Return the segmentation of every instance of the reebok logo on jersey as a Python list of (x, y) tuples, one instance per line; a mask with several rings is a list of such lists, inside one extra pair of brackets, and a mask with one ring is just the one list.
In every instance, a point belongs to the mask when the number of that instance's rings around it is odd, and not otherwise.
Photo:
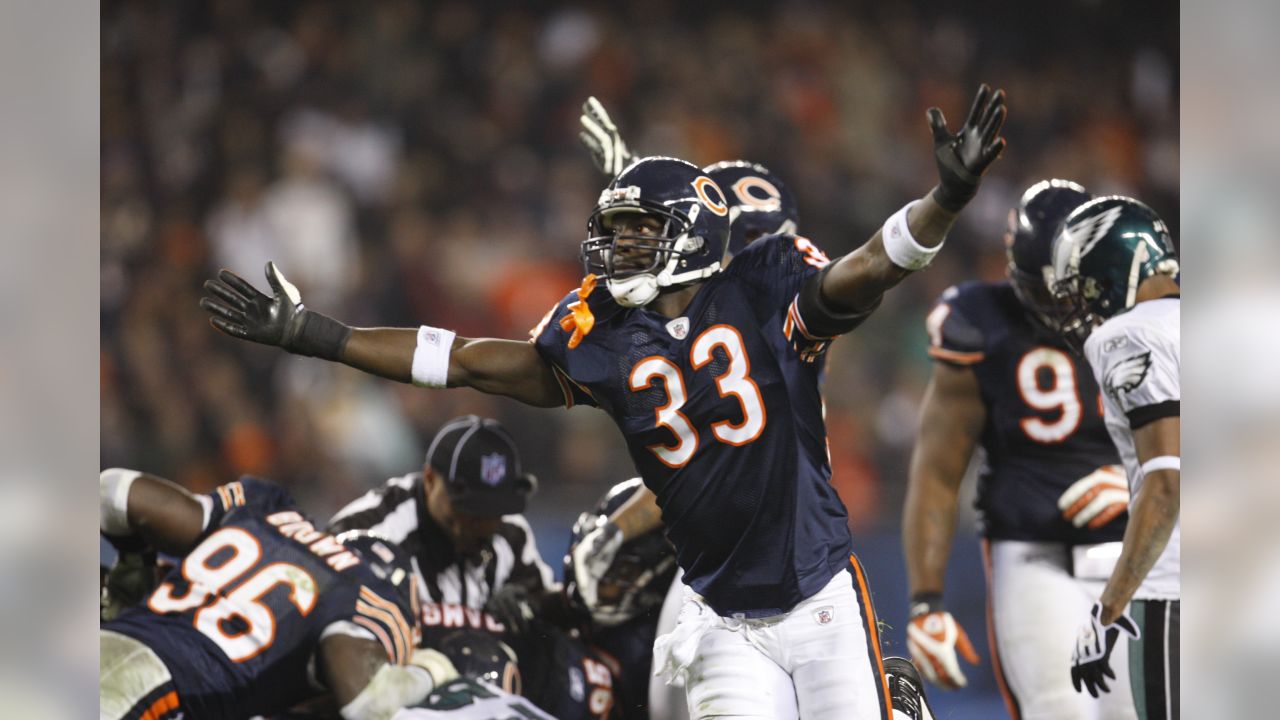
[(1107, 354), (1118, 348), (1128, 344), (1128, 337), (1122, 335), (1105, 341), (1102, 347), (1102, 353)]
[(666, 328), (671, 336), (678, 340), (684, 339), (687, 335), (689, 328), (689, 321), (687, 317), (681, 317), (670, 321), (666, 324)]
[(824, 606), (814, 611), (814, 617), (817, 623), (821, 625), (829, 624), (834, 618), (834, 610), (832, 606)]
[(1114, 397), (1137, 388), (1143, 381), (1151, 365), (1151, 353), (1148, 351), (1143, 353), (1129, 357), (1119, 362), (1108, 371), (1105, 380), (1107, 389)]

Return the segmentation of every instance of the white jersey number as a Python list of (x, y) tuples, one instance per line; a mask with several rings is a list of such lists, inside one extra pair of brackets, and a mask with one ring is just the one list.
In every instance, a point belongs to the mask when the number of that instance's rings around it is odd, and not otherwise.
[[(720, 324), (703, 331), (692, 343), (690, 357), (691, 366), (697, 371), (712, 361), (715, 348), (723, 349), (729, 361), (729, 367), (714, 380), (721, 397), (734, 396), (741, 406), (742, 422), (735, 424), (726, 419), (711, 424), (712, 435), (720, 442), (735, 446), (751, 443), (759, 437), (766, 425), (766, 414), (759, 388), (750, 376), (750, 363), (741, 334), (732, 326)], [(653, 445), (648, 448), (667, 466), (677, 468), (684, 466), (692, 457), (698, 446), (698, 434), (686, 416), (680, 411), (689, 397), (679, 367), (661, 356), (652, 356), (637, 362), (630, 375), (630, 390), (637, 392), (649, 389), (656, 377), (664, 381), (668, 402), (655, 409), (657, 425), (665, 427), (676, 436), (675, 445)]]
[[(1060, 443), (1068, 438), (1079, 426), (1082, 416), (1082, 407), (1078, 394), (1074, 365), (1065, 353), (1054, 348), (1040, 347), (1027, 352), (1019, 362), (1016, 373), (1018, 390), (1024, 402), (1032, 409), (1044, 412), (1058, 412), (1058, 418), (1048, 421), (1036, 415), (1021, 418), (1020, 425), (1027, 436), (1037, 442), (1048, 444)], [(1043, 370), (1048, 370), (1049, 382), (1047, 386), (1040, 385), (1040, 377)]]
[[(193, 625), (218, 645), (228, 658), (235, 662), (242, 662), (256, 656), (271, 645), (275, 637), (276, 621), (269, 607), (260, 602), (261, 598), (278, 585), (285, 585), (289, 591), (288, 598), (304, 617), (311, 612), (317, 599), (317, 587), (314, 578), (300, 567), (287, 563), (273, 563), (253, 574), (227, 595), (219, 595), (220, 591), (235, 582), (257, 563), (263, 552), (257, 539), (243, 529), (231, 527), (213, 533), (185, 558), (181, 567), (183, 575), (190, 583), (186, 593), (175, 595), (172, 583), (162, 583), (148, 601), (148, 607), (157, 614), (180, 613), (202, 606), (195, 614)], [(246, 629), (227, 633), (224, 623), (238, 617)], [(216, 565), (209, 565), (211, 558), (231, 550), (231, 556)]]

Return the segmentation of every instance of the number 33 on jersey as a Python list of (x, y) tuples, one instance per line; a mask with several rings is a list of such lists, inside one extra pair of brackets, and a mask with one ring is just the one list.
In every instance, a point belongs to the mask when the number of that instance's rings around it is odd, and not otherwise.
[[(578, 298), (576, 293), (564, 299), (535, 331), (534, 343), (561, 383), (566, 405), (591, 404), (607, 412), (623, 433), (632, 458), (647, 486), (657, 494), (665, 522), (694, 590), (713, 601), (718, 578), (709, 575), (758, 572), (759, 596), (726, 600), (724, 607), (732, 612), (735, 601), (756, 603), (749, 609), (787, 608), (818, 589), (780, 588), (779, 576), (819, 577), (831, 567), (847, 565), (848, 533), (842, 504), (831, 488), (818, 383), (830, 338), (809, 336), (796, 308), (797, 292), (830, 261), (807, 239), (786, 233), (760, 238), (737, 255), (724, 271), (707, 278), (679, 317), (669, 318), (647, 308), (621, 308), (607, 292), (592, 292), (585, 300), (595, 321), (592, 331), (570, 350), (571, 333), (560, 324)], [(822, 526), (801, 528), (795, 521), (799, 504), (824, 506)], [(706, 518), (716, 518), (716, 528), (709, 527)], [(766, 558), (778, 556), (772, 568)], [(742, 570), (733, 569), (741, 556)]]

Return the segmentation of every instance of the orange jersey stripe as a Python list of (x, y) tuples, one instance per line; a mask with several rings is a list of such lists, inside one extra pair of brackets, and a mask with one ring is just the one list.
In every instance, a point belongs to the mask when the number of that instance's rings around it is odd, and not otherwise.
[(381, 624), (360, 615), (357, 615), (352, 618), (353, 622), (371, 631), (383, 646), (390, 660), (394, 664), (403, 664), (403, 660), (397, 655), (397, 648)]
[(877, 620), (874, 616), (872, 600), (868, 585), (862, 568), (855, 555), (850, 555), (850, 561), (858, 586), (858, 592), (862, 600), (861, 604), (867, 615), (865, 622), (874, 654), (875, 663), (880, 682), (882, 694), (882, 706), (886, 711), (891, 713), (892, 703), (887, 681), (884, 671)]
[(931, 345), (928, 350), (929, 356), (939, 359), (959, 364), (974, 364), (985, 359), (985, 353), (981, 352), (961, 352), (949, 350)]
[(156, 700), (140, 715), (139, 720), (159, 720), (165, 716), (165, 714), (171, 712), (179, 707), (179, 699), (176, 691), (170, 691)]
[[(395, 621), (397, 629), (407, 638), (412, 638), (412, 631), (410, 623), (407, 622), (399, 606), (381, 597), (371, 590), (366, 586), (361, 586), (361, 597), (366, 601), (385, 610), (391, 614)], [(412, 647), (413, 643), (410, 641), (408, 646)]]
[(408, 645), (405, 641), (404, 636), (396, 624), (394, 616), (382, 609), (377, 608), (362, 601), (357, 601), (356, 606), (357, 613), (369, 620), (379, 622), (387, 627), (391, 632), (390, 637), (396, 647), (395, 658), (407, 657)]
[(984, 572), (987, 582), (987, 591), (986, 614), (988, 638), (991, 654), (993, 669), (1002, 697), (1012, 720), (1021, 720), (1020, 709), (1017, 701), (1007, 686), (1000, 659), (996, 639), (993, 619), (992, 594), (992, 568), (989, 539), (982, 539), (981, 544)]

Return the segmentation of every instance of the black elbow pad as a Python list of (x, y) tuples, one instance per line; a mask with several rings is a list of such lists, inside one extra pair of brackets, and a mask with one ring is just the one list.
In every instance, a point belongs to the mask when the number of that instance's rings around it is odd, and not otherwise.
[(796, 309), (804, 334), (812, 338), (832, 338), (849, 332), (857, 327), (877, 309), (884, 295), (879, 296), (869, 308), (844, 312), (834, 309), (828, 300), (822, 296), (821, 287), (823, 279), (832, 265), (828, 266), (806, 280), (800, 290), (795, 301)]

